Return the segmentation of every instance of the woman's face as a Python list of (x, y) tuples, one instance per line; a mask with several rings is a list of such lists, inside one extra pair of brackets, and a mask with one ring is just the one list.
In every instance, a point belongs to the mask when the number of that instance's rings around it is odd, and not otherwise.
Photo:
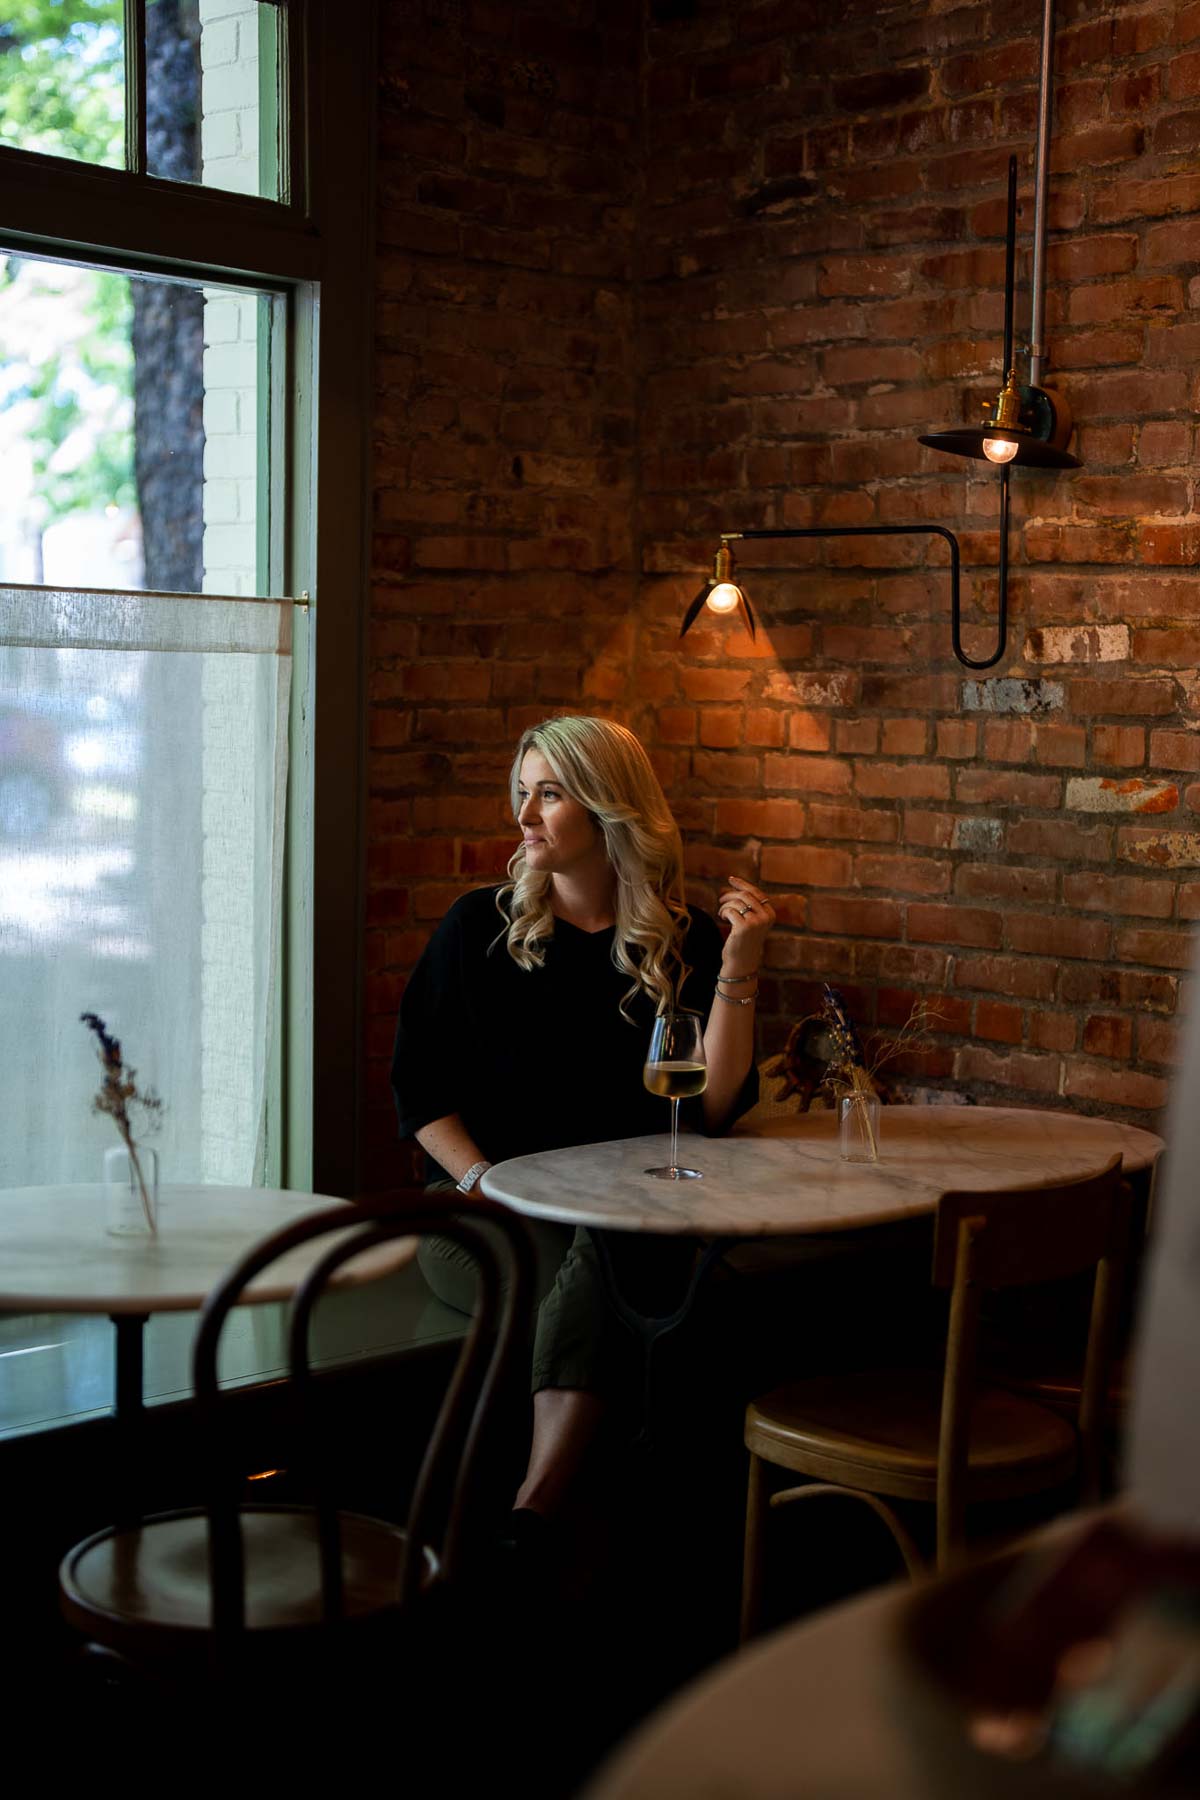
[(519, 773), (517, 821), (522, 831), (528, 867), (535, 872), (557, 874), (583, 872), (589, 865), (607, 861), (603, 835), (590, 812), (566, 792), (541, 752), (532, 747), (523, 757)]

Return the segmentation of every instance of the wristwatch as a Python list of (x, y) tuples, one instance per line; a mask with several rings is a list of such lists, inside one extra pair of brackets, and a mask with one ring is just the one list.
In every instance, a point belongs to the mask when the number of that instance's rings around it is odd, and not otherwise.
[(457, 1191), (466, 1194), (472, 1190), (484, 1172), (492, 1166), (485, 1158), (477, 1162), (468, 1170), (457, 1184)]

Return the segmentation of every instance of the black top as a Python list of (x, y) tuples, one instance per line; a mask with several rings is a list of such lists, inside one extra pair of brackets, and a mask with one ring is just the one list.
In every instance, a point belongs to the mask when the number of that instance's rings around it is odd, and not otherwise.
[[(543, 968), (523, 971), (508, 954), (494, 887), (470, 892), (454, 902), (413, 970), (401, 1002), (391, 1077), (403, 1138), (431, 1121), (457, 1112), (484, 1156), (494, 1163), (522, 1154), (669, 1130), (669, 1103), (645, 1091), (642, 1076), (654, 1014), (653, 1002), (640, 990), (627, 1004), (633, 1023), (618, 1009), (631, 981), (612, 961), (614, 926), (590, 934), (556, 917)], [(680, 999), (708, 1020), (723, 948), (719, 929), (709, 915), (692, 906), (683, 952), (690, 970)], [(740, 1115), (757, 1098), (757, 1074), (752, 1065), (734, 1111)], [(702, 1101), (683, 1102), (683, 1116), (702, 1129)], [(428, 1158), (430, 1180), (445, 1174)]]

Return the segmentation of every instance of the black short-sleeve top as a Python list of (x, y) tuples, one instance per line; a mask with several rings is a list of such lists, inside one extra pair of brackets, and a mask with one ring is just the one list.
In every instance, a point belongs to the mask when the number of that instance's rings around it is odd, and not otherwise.
[[(614, 927), (590, 934), (557, 918), (542, 968), (525, 971), (508, 955), (495, 887), (471, 891), (453, 903), (414, 969), (401, 1000), (391, 1079), (403, 1138), (434, 1120), (457, 1112), (479, 1148), (491, 1162), (538, 1151), (664, 1131), (670, 1123), (667, 1103), (646, 1091), (642, 1077), (654, 1014), (653, 1002), (641, 991), (626, 1004), (633, 1023), (619, 1009), (631, 981), (612, 961)], [(723, 945), (714, 919), (691, 906), (683, 947), (688, 973), (680, 1003), (709, 1017)], [(755, 1102), (758, 1079), (752, 1066), (735, 1110), (739, 1114)], [(698, 1126), (702, 1117), (697, 1100), (683, 1106)], [(442, 1173), (430, 1159), (431, 1177)]]

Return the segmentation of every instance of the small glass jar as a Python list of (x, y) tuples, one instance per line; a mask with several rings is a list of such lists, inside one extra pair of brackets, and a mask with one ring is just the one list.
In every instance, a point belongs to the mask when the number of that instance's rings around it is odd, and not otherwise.
[(839, 1105), (839, 1150), (843, 1160), (873, 1163), (878, 1160), (879, 1129), (881, 1107), (878, 1095), (871, 1093), (855, 1093), (841, 1097)]
[(130, 1236), (153, 1236), (157, 1230), (158, 1208), (158, 1157), (156, 1149), (135, 1145), (136, 1167), (126, 1146), (120, 1145), (105, 1150), (104, 1173), (107, 1206), (106, 1229), (111, 1235)]

